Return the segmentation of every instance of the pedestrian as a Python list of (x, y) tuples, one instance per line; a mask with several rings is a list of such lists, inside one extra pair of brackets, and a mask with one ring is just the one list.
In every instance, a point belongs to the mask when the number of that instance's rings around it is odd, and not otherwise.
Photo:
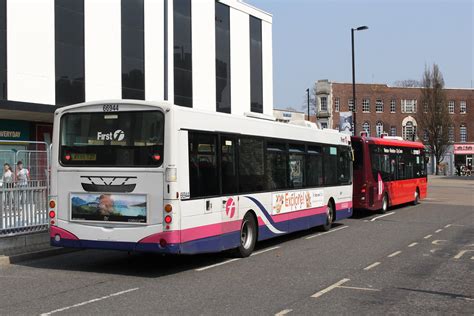
[(4, 188), (8, 188), (11, 184), (13, 181), (13, 173), (11, 169), (11, 166), (7, 163), (5, 163), (3, 167), (3, 173), (1, 181), (2, 185)]
[(29, 173), (28, 169), (24, 168), (23, 169), (23, 165), (22, 161), (18, 161), (17, 164), (17, 168), (16, 175), (17, 185), (20, 187), (25, 187), (28, 185), (29, 177)]

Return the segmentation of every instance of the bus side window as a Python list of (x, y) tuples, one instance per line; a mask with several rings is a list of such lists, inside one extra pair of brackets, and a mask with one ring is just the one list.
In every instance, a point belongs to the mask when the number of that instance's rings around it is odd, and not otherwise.
[(214, 196), (219, 194), (219, 190), (217, 160), (217, 135), (204, 133), (189, 132), (188, 136), (189, 140), (189, 165), (190, 187), (190, 192), (191, 198)]
[(324, 158), (324, 185), (337, 185), (338, 181), (337, 169), (338, 159), (338, 148), (333, 146), (323, 146)]
[(264, 190), (266, 186), (264, 163), (264, 139), (247, 137), (243, 137), (239, 139), (239, 193), (252, 192), (260, 192)]
[(323, 176), (322, 153), (322, 148), (319, 146), (308, 146), (308, 149), (306, 157), (306, 187), (318, 187), (322, 185), (323, 181)]
[(222, 136), (220, 144), (221, 150), (221, 174), (222, 194), (233, 194), (238, 193), (238, 177), (237, 168), (236, 151), (236, 147), (237, 141), (235, 137), (231, 136)]
[(352, 180), (351, 178), (352, 154), (351, 150), (347, 148), (342, 147), (339, 149), (338, 170), (338, 183), (342, 185), (346, 185), (351, 184)]

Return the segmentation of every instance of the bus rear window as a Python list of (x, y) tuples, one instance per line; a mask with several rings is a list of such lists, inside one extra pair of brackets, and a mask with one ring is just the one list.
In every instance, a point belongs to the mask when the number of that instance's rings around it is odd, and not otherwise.
[(363, 149), (362, 144), (360, 141), (356, 141), (352, 143), (352, 147), (354, 151), (354, 159), (353, 166), (354, 170), (358, 170), (362, 169), (363, 165)]
[(159, 111), (144, 111), (145, 112), (85, 113), (77, 113), (65, 114), (61, 120), (60, 153), (60, 162), (66, 166), (105, 166), (113, 167), (117, 166), (124, 167), (156, 167), (162, 164), (163, 156), (164, 114)]

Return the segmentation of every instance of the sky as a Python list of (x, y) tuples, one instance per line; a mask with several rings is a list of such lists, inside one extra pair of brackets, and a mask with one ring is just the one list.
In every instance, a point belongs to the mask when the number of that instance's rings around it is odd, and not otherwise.
[(355, 33), (356, 82), (365, 83), (385, 83), (391, 85), (398, 80), (413, 79), (420, 80), (426, 65), (438, 64), (444, 76), (446, 87), (459, 88), (469, 88), (473, 87), (474, 59), (474, 0), (296, 0), (246, 0), (244, 1), (273, 15), (274, 108), (290, 107), (300, 110), (305, 104), (306, 89), (312, 86), (319, 79), (341, 82), (352, 82), (351, 63), (351, 28), (363, 25), (369, 26), (368, 30)]

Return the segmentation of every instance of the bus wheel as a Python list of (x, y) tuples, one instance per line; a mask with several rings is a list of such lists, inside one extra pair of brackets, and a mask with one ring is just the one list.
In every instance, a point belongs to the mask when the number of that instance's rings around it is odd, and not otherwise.
[(244, 258), (250, 256), (254, 249), (256, 243), (257, 233), (257, 224), (254, 216), (249, 212), (245, 216), (242, 222), (240, 233), (240, 244), (238, 248), (236, 253), (238, 257)]
[(388, 208), (388, 197), (386, 193), (385, 193), (383, 197), (382, 203), (382, 207), (380, 211), (380, 213), (385, 214), (387, 212)]
[(333, 206), (331, 202), (329, 202), (327, 206), (326, 215), (326, 224), (322, 225), (321, 228), (322, 231), (329, 231), (332, 226), (333, 220), (334, 222), (334, 210)]
[(419, 189), (417, 188), (414, 194), (414, 199), (413, 204), (415, 205), (419, 204), (420, 197), (419, 190)]

